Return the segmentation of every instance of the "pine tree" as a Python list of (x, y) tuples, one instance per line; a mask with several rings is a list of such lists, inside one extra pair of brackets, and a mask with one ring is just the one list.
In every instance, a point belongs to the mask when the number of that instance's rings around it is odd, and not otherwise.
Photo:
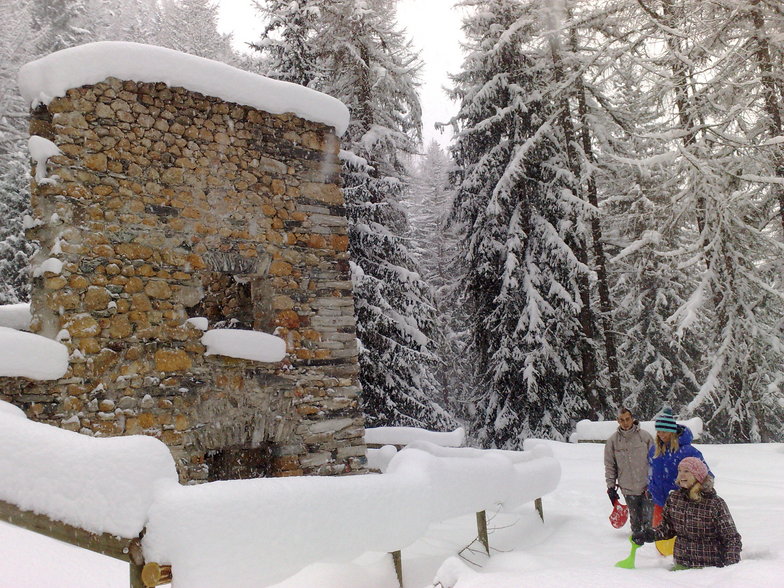
[(524, 19), (521, 3), (510, 0), (466, 0), (460, 5), (472, 10), (463, 22), (467, 55), (461, 72), (454, 77), (453, 97), (461, 101), (456, 120), (459, 130), (451, 151), (457, 165), (454, 216), (463, 232), (468, 271), (464, 285), (471, 316), (472, 346), (479, 360), (475, 383), (483, 391), (474, 432), (483, 444), (519, 449), (525, 437), (532, 435), (563, 439), (571, 428), (572, 420), (586, 414), (587, 406), (580, 384), (581, 360), (576, 350), (580, 340), (580, 296), (577, 279), (588, 270), (576, 257), (574, 247), (582, 238), (579, 221), (582, 213), (563, 148), (563, 137), (553, 122), (554, 108), (542, 100), (539, 89), (551, 81), (541, 55), (523, 52), (523, 41), (534, 36), (536, 22)]
[(235, 63), (235, 54), (231, 47), (231, 36), (219, 33), (217, 29), (218, 17), (218, 8), (214, 0), (164, 0), (163, 5), (161, 26), (158, 41), (162, 45), (185, 53), (228, 63)]
[(414, 167), (412, 180), (407, 192), (406, 205), (410, 228), (410, 249), (424, 281), (431, 287), (438, 321), (435, 339), (438, 361), (435, 375), (442, 394), (440, 403), (448, 408), (450, 413), (468, 418), (467, 408), (471, 405), (472, 389), (469, 385), (473, 371), (467, 343), (466, 318), (462, 311), (460, 282), (465, 269), (459, 256), (458, 243), (459, 238), (449, 225), (448, 219), (453, 197), (449, 184), (449, 175), (454, 163), (437, 141), (432, 141)]
[(316, 32), (319, 26), (320, 6), (321, 2), (310, 0), (268, 0), (264, 2), (254, 1), (257, 10), (266, 20), (266, 25), (259, 40), (248, 45), (261, 54), (265, 60), (264, 65), (267, 75), (273, 78), (306, 86), (310, 85), (319, 75), (314, 45)]
[[(781, 436), (782, 320), (781, 247), (777, 224), (771, 224), (777, 191), (775, 185), (777, 149), (765, 143), (776, 131), (771, 104), (772, 71), (762, 64), (760, 20), (738, 4), (663, 1), (656, 3), (614, 3), (625, 18), (612, 33), (629, 41), (604, 79), (633, 75), (643, 113), (651, 113), (648, 126), (638, 118), (629, 129), (639, 137), (648, 137), (647, 153), (658, 154), (640, 163), (640, 168), (655, 172), (655, 181), (638, 184), (642, 195), (638, 202), (651, 208), (637, 240), (627, 244), (619, 259), (646, 259), (638, 254), (649, 250), (658, 260), (636, 268), (645, 270), (626, 282), (626, 306), (642, 308), (639, 318), (651, 319), (645, 309), (655, 300), (653, 331), (632, 331), (640, 348), (658, 346), (660, 362), (651, 361), (644, 367), (666, 377), (658, 394), (680, 397), (681, 416), (700, 415), (705, 420), (709, 439), (744, 441), (776, 438)], [(653, 57), (639, 47), (660, 47)], [(637, 33), (646, 41), (644, 45), (633, 43)], [(660, 341), (672, 344), (669, 356)], [(616, 220), (628, 226), (628, 215)], [(746, 9), (760, 4), (752, 1)]]
[(5, 0), (0, 3), (0, 219), (0, 305), (26, 300), (29, 294), (27, 272), (28, 258), (35, 250), (35, 244), (25, 240), (22, 224), (23, 216), (29, 213), (29, 157), (27, 151), (27, 123), (28, 107), (19, 94), (16, 85), (16, 73), (22, 64), (34, 58), (36, 47), (44, 36), (43, 30), (33, 30), (31, 13), (32, 5), (28, 2), (15, 3)]
[(85, 19), (89, 14), (89, 10), (85, 0), (30, 0), (30, 22), (34, 30), (39, 32), (35, 53), (41, 55), (90, 41), (90, 31), (84, 27)]

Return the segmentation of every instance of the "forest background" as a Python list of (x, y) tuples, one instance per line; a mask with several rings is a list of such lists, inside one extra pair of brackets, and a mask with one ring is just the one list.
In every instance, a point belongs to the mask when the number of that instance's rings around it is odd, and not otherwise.
[(27, 300), (29, 293), (28, 259), (37, 245), (24, 239), (24, 216), (29, 213), (28, 109), (15, 86), (20, 65), (59, 49), (98, 40), (125, 40), (165, 46), (331, 94), (349, 106), (352, 122), (342, 139), (343, 185), (349, 224), (364, 410), (368, 426), (405, 425), (444, 430), (463, 423), (475, 445), (519, 449), (528, 436), (564, 440), (579, 419), (612, 419), (621, 404), (648, 420), (666, 403), (682, 418), (702, 417), (706, 442), (784, 442), (784, 9), (779, 0), (469, 0), (459, 2), (464, 40), (462, 65), (450, 75), (449, 95), (458, 105), (447, 150), (434, 142), (423, 146), (419, 56), (397, 21), (394, 0), (256, 0), (262, 24), (248, 52), (237, 52), (230, 36), (218, 32), (218, 7), (210, 0), (0, 0), (0, 305)]

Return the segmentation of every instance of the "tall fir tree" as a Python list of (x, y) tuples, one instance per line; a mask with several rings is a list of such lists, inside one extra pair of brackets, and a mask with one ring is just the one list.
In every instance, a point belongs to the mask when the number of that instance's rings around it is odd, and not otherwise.
[[(776, 77), (771, 66), (780, 54), (775, 45), (783, 19), (764, 2), (702, 3), (685, 0), (644, 3), (619, 0), (603, 6), (606, 17), (595, 23), (593, 47), (615, 46), (605, 58), (592, 56), (597, 79), (613, 90), (603, 100), (616, 106), (616, 120), (626, 118), (624, 133), (607, 133), (604, 155), (616, 187), (611, 198), (617, 240), (615, 286), (623, 303), (618, 312), (637, 352), (626, 358), (638, 400), (650, 406), (657, 399), (672, 400), (683, 417), (697, 414), (705, 420), (708, 439), (741, 441), (770, 440), (781, 437), (782, 321), (781, 254), (777, 196), (778, 155), (775, 99)], [(640, 179), (624, 190), (630, 176)], [(612, 180), (606, 187), (612, 195)]]
[(455, 120), (458, 130), (451, 152), (456, 164), (454, 217), (464, 232), (465, 256), (468, 267), (465, 285), (477, 370), (474, 382), (479, 398), (473, 432), (484, 445), (518, 449), (530, 435), (564, 439), (576, 418), (586, 415), (588, 407), (580, 382), (581, 360), (579, 355), (581, 299), (577, 279), (589, 270), (578, 259), (574, 247), (584, 237), (580, 232), (583, 207), (575, 193), (574, 179), (563, 149), (564, 138), (554, 121), (557, 111), (541, 98), (540, 88), (551, 82), (552, 67), (539, 53), (523, 51), (524, 40), (534, 37), (537, 23), (525, 17), (521, 3), (513, 0), (466, 0), (460, 4), (469, 10), (463, 24), (467, 55), (461, 72), (454, 76), (453, 97), (461, 103)]
[(254, 4), (257, 10), (267, 23), (259, 39), (249, 44), (250, 48), (260, 53), (263, 57), (266, 74), (273, 78), (298, 84), (307, 87), (319, 77), (318, 65), (315, 53), (315, 36), (319, 27), (319, 20), (321, 13), (321, 2), (310, 0), (256, 0)]
[(467, 340), (466, 319), (460, 299), (461, 291), (460, 284), (465, 268), (460, 257), (458, 245), (460, 237), (449, 225), (448, 220), (453, 198), (449, 177), (454, 164), (442, 147), (434, 139), (413, 166), (412, 179), (407, 192), (406, 207), (410, 228), (410, 249), (424, 281), (431, 287), (438, 321), (435, 339), (438, 359), (436, 375), (441, 393), (441, 404), (447, 407), (450, 413), (464, 420), (470, 410), (472, 391), (469, 385), (474, 370), (467, 355)]
[(0, 0), (0, 219), (0, 304), (13, 303), (26, 300), (29, 294), (29, 288), (27, 272), (28, 258), (36, 249), (35, 245), (24, 238), (23, 218), (29, 211), (29, 156), (27, 152), (28, 123), (28, 107), (19, 94), (16, 85), (16, 75), (19, 67), (36, 56), (36, 48), (43, 43), (47, 35), (42, 26), (33, 26), (32, 13), (33, 7), (41, 11), (42, 7), (29, 1), (15, 2)]

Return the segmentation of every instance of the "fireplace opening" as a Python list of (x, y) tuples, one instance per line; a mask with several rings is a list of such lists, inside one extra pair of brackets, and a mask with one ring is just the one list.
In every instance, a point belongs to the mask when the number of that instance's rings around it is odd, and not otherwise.
[(273, 443), (264, 443), (259, 446), (251, 448), (245, 447), (231, 447), (208, 451), (205, 456), (205, 461), (208, 468), (208, 481), (270, 477), (273, 475)]

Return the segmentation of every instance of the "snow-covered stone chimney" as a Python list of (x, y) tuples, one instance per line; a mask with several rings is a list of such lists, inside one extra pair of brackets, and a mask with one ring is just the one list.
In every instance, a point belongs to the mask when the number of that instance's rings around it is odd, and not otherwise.
[[(32, 331), (64, 342), (70, 353), (68, 372), (60, 379), (42, 383), (22, 378), (0, 378), (0, 397), (19, 405), (33, 418), (91, 435), (153, 435), (168, 444), (177, 460), (182, 481), (281, 475), (363, 472), (365, 462), (352, 291), (349, 270), (347, 223), (340, 184), (339, 139), (349, 120), (345, 106), (331, 97), (295, 85), (266, 79), (225, 65), (165, 49), (129, 43), (95, 43), (61, 51), (25, 66), (20, 73), (20, 88), (33, 107), (31, 153), (35, 166), (28, 236), (41, 244), (32, 264)], [(254, 331), (260, 336), (226, 332), (219, 328)]]

